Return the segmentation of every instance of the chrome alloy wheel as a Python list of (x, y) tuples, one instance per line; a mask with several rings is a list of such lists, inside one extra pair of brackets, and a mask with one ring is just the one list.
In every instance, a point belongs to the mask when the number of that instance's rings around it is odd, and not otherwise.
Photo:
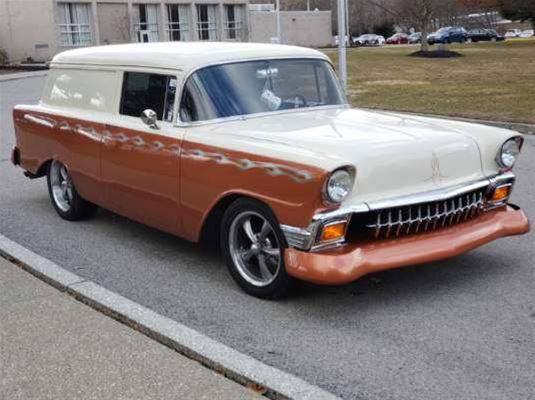
[(65, 166), (57, 161), (53, 161), (50, 170), (50, 182), (54, 201), (59, 209), (64, 212), (69, 212), (72, 206), (74, 197), (74, 189), (72, 181)]
[(264, 217), (253, 211), (244, 211), (235, 217), (230, 227), (228, 239), (229, 243), (230, 254), (235, 265), (239, 273), (246, 281), (255, 286), (260, 287), (264, 287), (272, 283), (276, 278), (281, 267), (281, 250), (279, 242), (272, 226)]

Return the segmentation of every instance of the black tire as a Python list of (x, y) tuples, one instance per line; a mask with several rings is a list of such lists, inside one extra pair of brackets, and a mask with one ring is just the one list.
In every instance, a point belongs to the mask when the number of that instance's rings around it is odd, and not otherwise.
[[(222, 220), (220, 238), (221, 250), (225, 260), (228, 269), (231, 275), (238, 285), (247, 293), (258, 298), (271, 300), (280, 298), (288, 294), (295, 280), (287, 274), (284, 262), (284, 251), (288, 246), (283, 233), (275, 216), (269, 207), (258, 201), (246, 198), (242, 198), (235, 201), (229, 206), (225, 212)], [(274, 280), (265, 286), (261, 286), (255, 285), (248, 281), (240, 270), (232, 255), (231, 243), (233, 231), (231, 233), (231, 227), (236, 224), (243, 215), (248, 213), (252, 213), (260, 216), (267, 221), (272, 229), (269, 233), (276, 236), (272, 239), (277, 242), (279, 250), (279, 260), (278, 269), (274, 275)]]
[(70, 221), (74, 221), (86, 219), (94, 215), (98, 208), (95, 204), (89, 202), (80, 196), (71, 180), (72, 197), (69, 201), (69, 206), (67, 210), (59, 204), (54, 194), (53, 183), (55, 170), (59, 164), (59, 166), (64, 166), (56, 160), (49, 163), (47, 170), (47, 183), (49, 195), (53, 206), (59, 216), (64, 219)]

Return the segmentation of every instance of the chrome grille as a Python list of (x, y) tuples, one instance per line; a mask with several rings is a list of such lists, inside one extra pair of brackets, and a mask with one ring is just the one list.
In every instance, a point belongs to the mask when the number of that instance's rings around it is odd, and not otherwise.
[(478, 216), (484, 211), (485, 193), (484, 189), (464, 194), (444, 200), (372, 211), (370, 222), (366, 227), (375, 239), (390, 238), (403, 236), (420, 232), (425, 232), (432, 231), (459, 223)]

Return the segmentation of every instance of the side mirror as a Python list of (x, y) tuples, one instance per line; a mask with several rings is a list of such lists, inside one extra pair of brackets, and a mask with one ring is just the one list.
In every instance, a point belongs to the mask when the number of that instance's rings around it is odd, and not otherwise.
[(147, 109), (142, 112), (141, 117), (142, 122), (150, 127), (150, 128), (155, 129), (159, 129), (159, 127), (157, 124), (157, 116), (156, 112), (150, 109)]

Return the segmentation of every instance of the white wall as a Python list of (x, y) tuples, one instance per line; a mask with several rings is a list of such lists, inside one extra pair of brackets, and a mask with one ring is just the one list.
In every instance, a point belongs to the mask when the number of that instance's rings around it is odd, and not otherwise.
[(31, 57), (37, 61), (43, 61), (49, 58), (56, 53), (56, 34), (54, 20), (54, 9), (52, 0), (0, 0), (0, 47), (7, 51), (10, 61), (15, 62), (24, 60), (28, 57)]
[[(332, 45), (332, 36), (331, 11), (281, 11), (281, 29), (282, 43), (310, 47), (325, 47)], [(254, 42), (258, 42), (269, 43), (272, 37), (277, 37), (276, 18), (276, 12), (265, 12), (249, 11), (250, 27), (250, 36), (249, 41)]]

